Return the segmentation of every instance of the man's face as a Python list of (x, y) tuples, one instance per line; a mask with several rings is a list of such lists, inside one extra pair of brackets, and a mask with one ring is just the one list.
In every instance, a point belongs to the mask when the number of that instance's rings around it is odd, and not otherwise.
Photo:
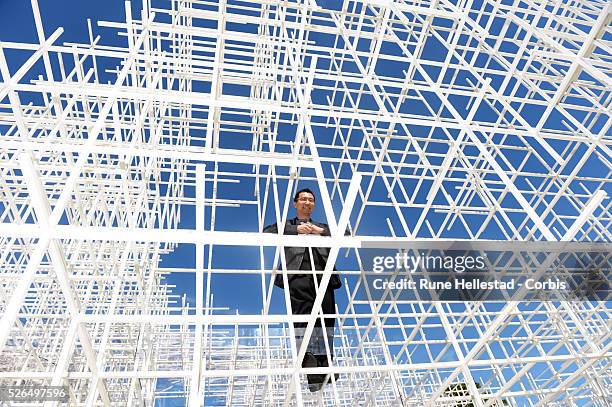
[(314, 204), (315, 204), (313, 195), (307, 192), (301, 192), (298, 197), (298, 200), (293, 203), (294, 207), (296, 210), (298, 218), (306, 219), (304, 218), (310, 218), (312, 212), (314, 208)]

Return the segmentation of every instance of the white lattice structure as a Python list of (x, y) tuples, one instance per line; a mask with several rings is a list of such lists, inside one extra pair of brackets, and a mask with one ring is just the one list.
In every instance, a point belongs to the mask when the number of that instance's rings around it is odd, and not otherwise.
[[(98, 22), (99, 29), (116, 30), (125, 46), (107, 45), (92, 33), (84, 44), (62, 43), (61, 30), (45, 33), (38, 5), (32, 0), (39, 44), (2, 42), (0, 108), (0, 385), (36, 383), (70, 386), (71, 405), (173, 405), (502, 406), (612, 405), (611, 304), (603, 302), (480, 303), (370, 302), (359, 299), (361, 269), (356, 249), (365, 240), (471, 239), (611, 241), (610, 161), (612, 10), (609, 1), (515, 1), (509, 0), (369, 1), (143, 1), (140, 20), (127, 2), (125, 22)], [(310, 394), (289, 322), (297, 319), (288, 312), (271, 312), (272, 287), (269, 248), (284, 245), (332, 246), (328, 268), (346, 252), (355, 267), (341, 270), (345, 286), (339, 291), (334, 369), (343, 375), (322, 392)], [(294, 188), (310, 181), (334, 237), (285, 237), (259, 233), (264, 225), (288, 218)], [(252, 293), (262, 308), (250, 313), (215, 306), (216, 282), (226, 278), (257, 278)], [(232, 246), (236, 257), (254, 250), (267, 256), (252, 267), (233, 268), (211, 261), (222, 246)], [(162, 268), (159, 261), (181, 245), (195, 245), (193, 266)], [(195, 300), (180, 299), (181, 288), (164, 283), (170, 272), (195, 281)], [(13, 49), (28, 52), (28, 59), (16, 70), (6, 64)], [(230, 227), (220, 217), (229, 213), (243, 221)], [(342, 236), (347, 225), (352, 236)]]

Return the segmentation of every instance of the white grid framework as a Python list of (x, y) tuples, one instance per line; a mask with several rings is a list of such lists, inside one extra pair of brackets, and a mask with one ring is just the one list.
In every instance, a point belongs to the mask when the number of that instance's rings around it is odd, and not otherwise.
[[(98, 22), (98, 29), (116, 32), (126, 46), (105, 45), (90, 26), (90, 40), (83, 44), (61, 42), (62, 29), (46, 34), (36, 0), (32, 3), (39, 43), (0, 43), (0, 383), (68, 385), (71, 405), (153, 405), (520, 406), (612, 406), (611, 311), (609, 302), (446, 302), (365, 301), (358, 295), (363, 271), (357, 249), (365, 240), (478, 239), (610, 242), (610, 116), (612, 57), (611, 2), (591, 0), (543, 1), (521, 0), (326, 1), (144, 0), (139, 20), (125, 2), (126, 22)], [(326, 287), (335, 259), (354, 259), (354, 268), (341, 270), (344, 285), (338, 293), (334, 367), (310, 371), (342, 373), (319, 393), (308, 393), (290, 321), (300, 319), (289, 312), (272, 313), (271, 258), (281, 245), (332, 247), (322, 286)], [(294, 188), (307, 182), (314, 185), (333, 237), (285, 237), (260, 233), (264, 225), (287, 219)], [(214, 306), (215, 278), (257, 277), (254, 293), (262, 309), (251, 313)], [(254, 248), (261, 256), (257, 267), (230, 268), (212, 261), (222, 246), (232, 246), (236, 257)], [(159, 261), (182, 245), (195, 246), (193, 266), (163, 268)], [(165, 281), (171, 272), (196, 282), (195, 300), (189, 301)], [(235, 213), (245, 224), (228, 228), (221, 214)], [(10, 55), (17, 50), (28, 57), (19, 67), (10, 67)], [(303, 319), (312, 331), (317, 309)]]

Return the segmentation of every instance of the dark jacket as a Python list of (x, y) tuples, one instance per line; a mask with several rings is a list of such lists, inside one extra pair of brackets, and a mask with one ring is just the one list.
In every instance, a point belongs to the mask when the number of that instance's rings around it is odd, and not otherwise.
[[(286, 262), (288, 270), (299, 270), (304, 256), (304, 252), (308, 249), (304, 247), (284, 247)], [(300, 223), (299, 219), (296, 217), (286, 222), (283, 235), (298, 235), (297, 227)], [(313, 256), (319, 256), (322, 263), (325, 265), (329, 255), (330, 248), (322, 247), (312, 247)], [(340, 279), (337, 273), (333, 273), (330, 279), (329, 286), (335, 290), (342, 286)], [(322, 236), (331, 236), (329, 228), (327, 224), (314, 221), (309, 222), (324, 229)], [(278, 233), (278, 225), (275, 223), (265, 227), (263, 230), (264, 233)], [(282, 274), (278, 273), (275, 278), (274, 284), (280, 288), (284, 288)], [(288, 277), (289, 281), (298, 276), (298, 274), (290, 274)]]

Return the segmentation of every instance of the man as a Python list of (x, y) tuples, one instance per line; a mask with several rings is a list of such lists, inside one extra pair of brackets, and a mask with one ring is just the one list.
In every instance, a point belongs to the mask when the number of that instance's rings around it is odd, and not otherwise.
[[(315, 284), (320, 285), (322, 274), (316, 273), (316, 284), (312, 271), (316, 270), (320, 271), (324, 270), (329, 254), (329, 248), (315, 247), (311, 248), (297, 247), (284, 247), (287, 270), (299, 270), (310, 271), (310, 273), (288, 275), (290, 301), (293, 314), (311, 314), (317, 294)], [(296, 217), (287, 221), (284, 230), (284, 235), (304, 235), (311, 234), (325, 236), (330, 236), (328, 224), (312, 221), (311, 216), (315, 203), (314, 193), (309, 188), (304, 188), (296, 193), (293, 200), (293, 205), (296, 211)], [(333, 359), (333, 334), (335, 323), (335, 318), (327, 316), (324, 320), (325, 331), (322, 326), (321, 317), (317, 319), (302, 363), (302, 367), (325, 367), (329, 366), (326, 349), (326, 339), (330, 354)], [(321, 307), (324, 314), (335, 314), (335, 305), (334, 290), (341, 287), (341, 281), (335, 272), (331, 277), (323, 298)], [(308, 374), (309, 389), (313, 392), (320, 390), (329, 379), (328, 375), (322, 374)], [(298, 351), (301, 346), (307, 323), (297, 321), (294, 325)], [(276, 223), (263, 228), (265, 233), (278, 233), (278, 227)], [(281, 274), (277, 274), (275, 281), (275, 286), (284, 287), (283, 279)], [(335, 379), (339, 378), (336, 373)]]

